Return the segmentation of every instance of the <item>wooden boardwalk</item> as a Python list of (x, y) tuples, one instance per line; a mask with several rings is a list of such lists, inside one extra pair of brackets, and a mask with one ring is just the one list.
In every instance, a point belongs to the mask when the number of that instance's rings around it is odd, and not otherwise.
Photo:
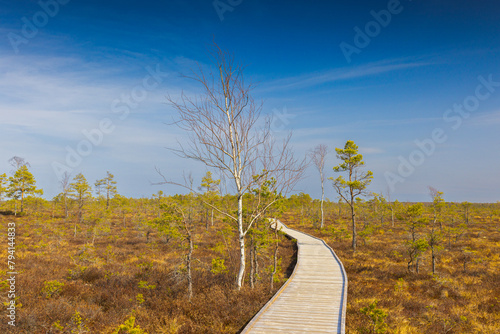
[(286, 234), (297, 240), (298, 248), (298, 259), (293, 274), (276, 294), (254, 317), (241, 332), (246, 334), (271, 333), (345, 333), (345, 323), (347, 288), (347, 277), (342, 264), (332, 249), (322, 240), (292, 229), (276, 220), (278, 227)]

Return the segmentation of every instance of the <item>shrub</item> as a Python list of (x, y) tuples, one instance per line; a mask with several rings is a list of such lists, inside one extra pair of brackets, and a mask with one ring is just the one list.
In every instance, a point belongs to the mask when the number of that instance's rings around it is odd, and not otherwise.
[(84, 320), (78, 311), (75, 311), (75, 312), (72, 317), (72, 324), (73, 328), (71, 331), (71, 333), (79, 334), (88, 333), (88, 327), (84, 324)]
[(125, 322), (117, 327), (112, 333), (113, 334), (147, 334), (145, 331), (140, 328), (140, 326), (135, 326), (135, 316), (131, 315)]
[(377, 333), (375, 334), (383, 333), (387, 333), (387, 324), (385, 323), (385, 319), (388, 314), (381, 309), (377, 308), (378, 301), (376, 300), (368, 305), (369, 306), (361, 308), (360, 311), (364, 314), (368, 316), (372, 322), (371, 333)]
[(145, 300), (143, 294), (137, 294), (136, 299), (136, 303), (137, 301), (138, 305), (142, 305), (140, 304), (144, 303)]
[(228, 271), (225, 265), (225, 260), (221, 258), (217, 257), (215, 258), (213, 258), (211, 262), (212, 266), (211, 271), (212, 273), (217, 274), (227, 273)]
[(42, 290), (42, 294), (43, 294), (48, 298), (59, 295), (61, 292), (64, 285), (64, 283), (59, 282), (56, 280), (51, 280), (53, 281), (48, 281), (44, 282), (44, 286)]
[(156, 288), (156, 285), (148, 285), (148, 282), (146, 281), (140, 281), (138, 285), (139, 288), (147, 289), (151, 289), (151, 290)]

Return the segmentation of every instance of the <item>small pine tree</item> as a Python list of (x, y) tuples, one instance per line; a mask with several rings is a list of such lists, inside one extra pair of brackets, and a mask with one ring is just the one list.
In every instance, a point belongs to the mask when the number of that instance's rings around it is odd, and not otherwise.
[(24, 200), (26, 196), (33, 195), (42, 195), (44, 190), (36, 188), (36, 181), (32, 173), (28, 170), (28, 166), (26, 164), (20, 166), (17, 170), (12, 177), (9, 177), (9, 181), (10, 183), (7, 190), (8, 197), (16, 199), (21, 199), (21, 213), (24, 209)]
[(381, 309), (377, 308), (378, 301), (376, 299), (374, 302), (369, 304), (369, 306), (361, 308), (360, 311), (364, 314), (368, 316), (372, 322), (372, 327), (370, 332), (378, 334), (387, 333), (387, 325), (385, 322), (385, 318), (387, 317), (387, 313)]
[(358, 153), (358, 147), (353, 141), (349, 140), (345, 144), (344, 149), (336, 148), (337, 157), (343, 162), (337, 166), (333, 167), (334, 172), (347, 172), (348, 179), (344, 179), (342, 175), (335, 179), (331, 177), (334, 189), (349, 206), (351, 210), (352, 230), (352, 247), (355, 252), (356, 248), (356, 226), (355, 203), (355, 198), (366, 193), (366, 188), (371, 182), (373, 178), (373, 174), (371, 171), (361, 172), (360, 168), (364, 165), (363, 156)]
[[(78, 205), (78, 219), (77, 221), (81, 223), (83, 215), (83, 210), (85, 202), (91, 197), (91, 187), (82, 173), (77, 174), (73, 180), (75, 181), (70, 184), (69, 190), (70, 190), (69, 194), (73, 199), (77, 201)], [(74, 232), (76, 237), (76, 228), (77, 226), (75, 222), (75, 228)]]
[(114, 175), (107, 171), (107, 176), (104, 178), (96, 181), (95, 184), (95, 188), (97, 196), (100, 197), (102, 192), (103, 196), (105, 196), (106, 200), (106, 209), (110, 208), (109, 207), (110, 201), (117, 193), (116, 181), (114, 181)]

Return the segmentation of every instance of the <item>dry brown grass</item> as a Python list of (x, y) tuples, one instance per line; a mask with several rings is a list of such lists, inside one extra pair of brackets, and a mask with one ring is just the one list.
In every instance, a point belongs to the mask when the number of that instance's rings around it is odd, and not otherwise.
[[(329, 226), (344, 227), (349, 230), (346, 217), (339, 218), (332, 213), (328, 217), (325, 228), (321, 230), (306, 224), (293, 224), (301, 214), (298, 210), (284, 218), (285, 223), (326, 240), (339, 256), (345, 267), (348, 278), (347, 333), (370, 333), (370, 319), (359, 310), (378, 299), (377, 307), (387, 312), (388, 333), (438, 333), (442, 334), (481, 333), (487, 334), (500, 333), (500, 244), (499, 217), (493, 218), (485, 210), (474, 218), (464, 235), (458, 241), (444, 242), (445, 249), (439, 253), (436, 275), (432, 275), (430, 255), (427, 251), (423, 257), (419, 274), (408, 272), (402, 244), (407, 235), (403, 222), (396, 221), (395, 228), (387, 221), (373, 234), (365, 246), (360, 240), (356, 253), (352, 252), (350, 238), (340, 241), (332, 237)], [(462, 248), (469, 247), (473, 252), (464, 272)]]
[[(50, 211), (33, 211), (26, 217), (0, 216), (3, 238), (5, 246), (7, 222), (13, 221), (17, 223), (16, 262), (19, 273), (16, 288), (22, 307), (18, 308), (16, 330), (9, 327), (5, 318), (0, 324), (0, 333), (96, 333), (110, 333), (134, 314), (136, 324), (149, 333), (237, 333), (272, 295), (265, 270), (270, 263), (271, 248), (262, 251), (260, 259), (261, 279), (254, 290), (247, 285), (240, 291), (235, 290), (235, 275), (238, 264), (236, 236), (220, 221), (205, 231), (203, 223), (196, 227), (193, 269), (194, 296), (191, 302), (187, 300), (184, 255), (186, 251), (177, 240), (165, 243), (163, 236), (139, 223), (155, 216), (155, 210), (144, 200), (138, 200), (125, 216), (118, 210), (110, 220), (110, 229), (101, 233), (91, 246), (91, 237), (81, 228), (73, 238), (73, 221), (58, 217), (52, 218)], [(396, 221), (394, 228), (386, 219), (364, 242), (360, 238), (356, 254), (351, 251), (349, 238), (343, 239), (333, 235), (332, 227), (349, 229), (346, 217), (337, 217), (337, 210), (330, 206), (324, 230), (319, 230), (312, 223), (316, 208), (310, 205), (290, 208), (283, 220), (286, 224), (326, 240), (340, 257), (347, 271), (349, 282), (347, 318), (347, 333), (370, 333), (370, 319), (360, 310), (377, 299), (379, 308), (387, 313), (387, 333), (500, 333), (500, 238), (498, 213), (489, 212), (487, 207), (477, 206), (472, 221), (462, 236), (443, 242), (444, 249), (438, 253), (437, 274), (432, 276), (429, 251), (424, 254), (419, 274), (408, 272), (403, 245), (407, 232), (403, 221)], [(293, 270), (295, 252), (293, 243), (283, 238), (280, 250), (283, 271), (281, 277), (285, 277)], [(216, 274), (210, 272), (213, 257), (224, 258), (228, 272)], [(51, 281), (65, 283), (63, 287), (48, 294), (46, 284)], [(0, 248), (0, 258), (7, 259), (6, 247)], [(466, 246), (472, 252), (465, 258), (463, 250)], [(4, 269), (1, 273), (0, 281), (6, 278)]]
[[(225, 243), (219, 232), (225, 226), (219, 221), (207, 231), (202, 227), (197, 227), (193, 266), (194, 296), (190, 303), (187, 298), (184, 256), (185, 251), (177, 241), (164, 242), (162, 237), (152, 230), (147, 241), (146, 229), (130, 213), (125, 220), (118, 214), (111, 217), (109, 230), (100, 234), (93, 245), (85, 230), (79, 230), (77, 237), (73, 237), (73, 220), (67, 222), (61, 217), (52, 218), (50, 212), (22, 217), (0, 216), (3, 244), (7, 243), (7, 222), (16, 221), (16, 265), (19, 272), (16, 284), (16, 292), (22, 305), (17, 310), (16, 329), (8, 325), (5, 315), (0, 323), (0, 333), (106, 333), (111, 333), (132, 315), (136, 317), (135, 324), (149, 333), (235, 333), (241, 329), (283, 283), (286, 272), (281, 274), (281, 282), (271, 291), (264, 269), (270, 262), (271, 250), (263, 250), (260, 259), (262, 271), (260, 281), (254, 289), (250, 289), (247, 284), (240, 292), (235, 289), (235, 275), (237, 268), (237, 256), (236, 241), (226, 236), (227, 254), (222, 255), (216, 246)], [(282, 237), (280, 252), (283, 268), (293, 267), (295, 251), (293, 242)], [(228, 272), (216, 274), (210, 272), (213, 257), (224, 257)], [(50, 293), (45, 285), (52, 280), (63, 283), (62, 287)], [(0, 258), (7, 259), (6, 246), (0, 249)], [(0, 273), (0, 281), (7, 279), (5, 270)], [(6, 294), (2, 290), (2, 301), (6, 301)], [(155, 217), (152, 209), (146, 216)], [(6, 314), (5, 305), (1, 310)]]

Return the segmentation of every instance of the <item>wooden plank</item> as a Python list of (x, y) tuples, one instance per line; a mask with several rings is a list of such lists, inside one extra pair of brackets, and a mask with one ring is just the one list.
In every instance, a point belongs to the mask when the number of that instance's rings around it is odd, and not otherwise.
[(297, 240), (298, 250), (298, 256), (297, 263), (291, 276), (288, 280), (266, 305), (258, 312), (241, 333), (251, 334), (268, 333), (345, 333), (345, 319), (347, 295), (347, 276), (343, 266), (333, 250), (322, 240), (299, 231), (291, 229), (278, 220), (274, 220), (275, 226), (288, 235)]

